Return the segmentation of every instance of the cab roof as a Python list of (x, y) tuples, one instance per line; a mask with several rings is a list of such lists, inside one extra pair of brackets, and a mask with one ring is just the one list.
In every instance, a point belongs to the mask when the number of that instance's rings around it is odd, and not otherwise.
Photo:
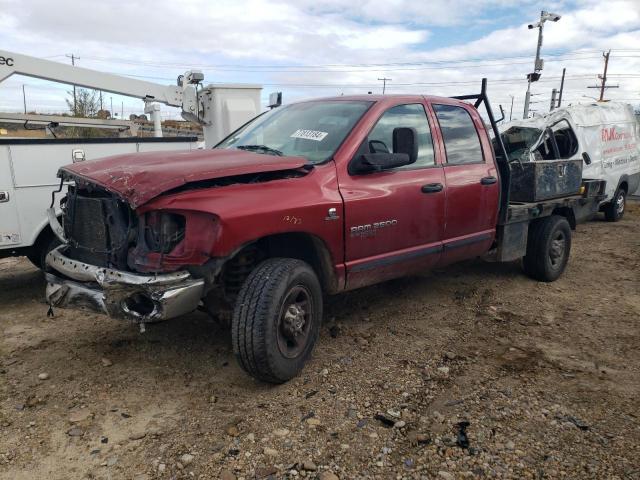
[(430, 95), (408, 94), (362, 94), (358, 95), (347, 95), (324, 97), (305, 99), (295, 103), (303, 103), (321, 101), (360, 101), (379, 102), (392, 100), (395, 101), (403, 101), (420, 102), (424, 100), (440, 103), (468, 103), (449, 97), (434, 96)]

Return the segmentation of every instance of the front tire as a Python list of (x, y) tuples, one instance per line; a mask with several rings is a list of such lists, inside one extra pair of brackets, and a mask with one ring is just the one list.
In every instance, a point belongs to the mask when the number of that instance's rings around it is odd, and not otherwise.
[(50, 251), (62, 244), (55, 235), (51, 232), (41, 237), (33, 246), (31, 252), (27, 254), (27, 257), (31, 262), (35, 266), (41, 270), (47, 272), (48, 268), (46, 264), (46, 257)]
[(610, 222), (616, 222), (622, 219), (624, 215), (625, 210), (626, 206), (626, 191), (622, 188), (618, 188), (614, 197), (606, 206), (604, 211), (605, 215), (605, 219)]
[(565, 270), (569, 258), (571, 246), (571, 228), (566, 218), (558, 215), (554, 215), (537, 220), (530, 225), (529, 230), (526, 255), (523, 259), (523, 266), (525, 271), (530, 277), (542, 282), (552, 282), (559, 278)]
[(296, 259), (280, 258), (272, 258), (261, 263), (254, 269), (245, 282), (237, 298), (232, 321), (232, 340), (234, 353), (241, 367), (248, 373), (257, 379), (271, 383), (283, 383), (297, 375), (303, 367), (310, 356), (319, 335), (322, 313), (322, 292), (318, 277), (307, 263)]

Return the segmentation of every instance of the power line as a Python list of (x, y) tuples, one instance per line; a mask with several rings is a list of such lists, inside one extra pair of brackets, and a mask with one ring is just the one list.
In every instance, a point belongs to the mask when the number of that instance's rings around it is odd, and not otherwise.
[[(161, 62), (135, 61), (133, 60), (115, 57), (101, 57), (85, 56), (84, 59), (105, 62), (154, 67), (189, 68), (234, 69), (227, 71), (243, 70), (253, 70), (264, 71), (264, 69), (277, 69), (277, 71), (284, 69), (308, 69), (354, 67), (360, 68), (383, 67), (392, 67), (413, 66), (432, 65), (436, 66), (446, 65), (493, 62), (498, 61), (524, 59), (529, 57), (520, 56), (493, 58), (470, 59), (456, 60), (431, 60), (408, 62), (378, 63), (356, 63), (334, 64), (288, 65), (252, 65), (230, 64), (196, 64)], [(594, 53), (597, 51), (581, 51), (583, 52), (547, 54), (551, 56), (568, 59), (575, 58), (578, 60), (599, 58), (599, 56), (594, 56), (579, 58), (576, 57)], [(506, 63), (498, 63), (493, 65), (499, 66), (525, 63), (527, 62), (510, 62)]]
[[(264, 86), (298, 86), (321, 87), (367, 87), (376, 88), (374, 84), (357, 83), (345, 84), (318, 84), (296, 83), (260, 83)], [(422, 82), (404, 83), (394, 83), (394, 86), (406, 86), (410, 85), (427, 86), (452, 85), (465, 84), (478, 84), (479, 80), (469, 80), (465, 81)], [(522, 82), (522, 78), (509, 78), (505, 79), (498, 79), (490, 80), (489, 84), (502, 83), (517, 83)], [(173, 79), (167, 77), (163, 77), (140, 75), (124, 75), (133, 78), (153, 79), (157, 80), (172, 81)], [(594, 76), (590, 74), (583, 74), (581, 75), (575, 75), (567, 78), (571, 80), (591, 79)], [(546, 82), (560, 80), (561, 76), (551, 76), (539, 80), (539, 82)], [(210, 84), (215, 85), (216, 81)], [(640, 78), (640, 74), (637, 74), (638, 78)], [(217, 82), (223, 84), (226, 82)]]

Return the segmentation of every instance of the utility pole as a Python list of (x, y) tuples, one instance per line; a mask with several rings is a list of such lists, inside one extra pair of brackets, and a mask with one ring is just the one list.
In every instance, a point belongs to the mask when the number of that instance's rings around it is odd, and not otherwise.
[(610, 50), (605, 54), (603, 51), (604, 63), (604, 71), (602, 76), (601, 77), (601, 83), (600, 96), (599, 101), (603, 102), (604, 98), (604, 92), (606, 87), (607, 75), (608, 66), (610, 55)]
[(115, 115), (114, 116), (113, 105), (113, 99), (114, 98), (110, 97), (110, 116), (112, 119)]
[(553, 88), (551, 97), (550, 106), (550, 112), (553, 111), (556, 107), (556, 96), (558, 92), (559, 91), (555, 88)]
[(566, 68), (563, 68), (561, 83), (559, 94), (558, 102), (557, 107), (560, 108), (561, 106), (565, 78)]
[(382, 93), (384, 96), (386, 89), (386, 85), (387, 81), (393, 81), (391, 80), (393, 79), (384, 77), (382, 78), (378, 78), (379, 81), (383, 81), (383, 89)]
[(526, 93), (523, 118), (526, 119), (529, 115), (530, 100), (531, 92), (531, 83), (539, 80), (544, 63), (540, 56), (541, 49), (543, 42), (543, 33), (544, 23), (549, 20), (556, 22), (562, 17), (557, 14), (547, 12), (543, 10), (540, 15), (540, 19), (537, 23), (528, 25), (529, 30), (530, 29), (538, 28), (538, 39), (536, 52), (536, 56), (534, 62), (534, 72), (527, 74), (528, 84)]
[[(77, 103), (76, 94), (76, 87), (77, 86), (73, 85), (73, 101), (74, 109), (73, 114), (76, 115), (77, 110), (77, 106), (76, 101)], [(75, 60), (77, 59), (79, 60), (80, 58), (76, 56), (72, 53), (72, 54), (68, 55), (70, 54), (65, 55), (66, 57), (71, 58), (71, 62), (74, 67), (75, 65)]]
[(509, 95), (511, 98), (510, 118), (509, 121), (512, 121), (513, 113), (514, 100), (514, 96), (513, 95)]
[(601, 85), (592, 86), (588, 86), (588, 88), (600, 88), (600, 95), (599, 102), (604, 102), (604, 95), (605, 89), (610, 88), (619, 88), (619, 85), (606, 85), (607, 79), (607, 75), (609, 59), (611, 50), (605, 53), (603, 51), (604, 63), (604, 71), (602, 75), (598, 75), (598, 77), (601, 81)]
[(22, 85), (23, 99), (24, 112), (26, 115), (27, 111), (26, 102), (25, 85), (23, 83)]
[(103, 108), (103, 99), (102, 90), (100, 90), (99, 93), (100, 109), (102, 112)]

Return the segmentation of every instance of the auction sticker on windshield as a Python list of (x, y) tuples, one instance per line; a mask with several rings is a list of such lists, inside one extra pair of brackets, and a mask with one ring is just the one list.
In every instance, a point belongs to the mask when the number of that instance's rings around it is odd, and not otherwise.
[(298, 138), (317, 141), (322, 141), (328, 134), (328, 132), (317, 131), (313, 130), (302, 129), (298, 129), (289, 137), (294, 138)]

